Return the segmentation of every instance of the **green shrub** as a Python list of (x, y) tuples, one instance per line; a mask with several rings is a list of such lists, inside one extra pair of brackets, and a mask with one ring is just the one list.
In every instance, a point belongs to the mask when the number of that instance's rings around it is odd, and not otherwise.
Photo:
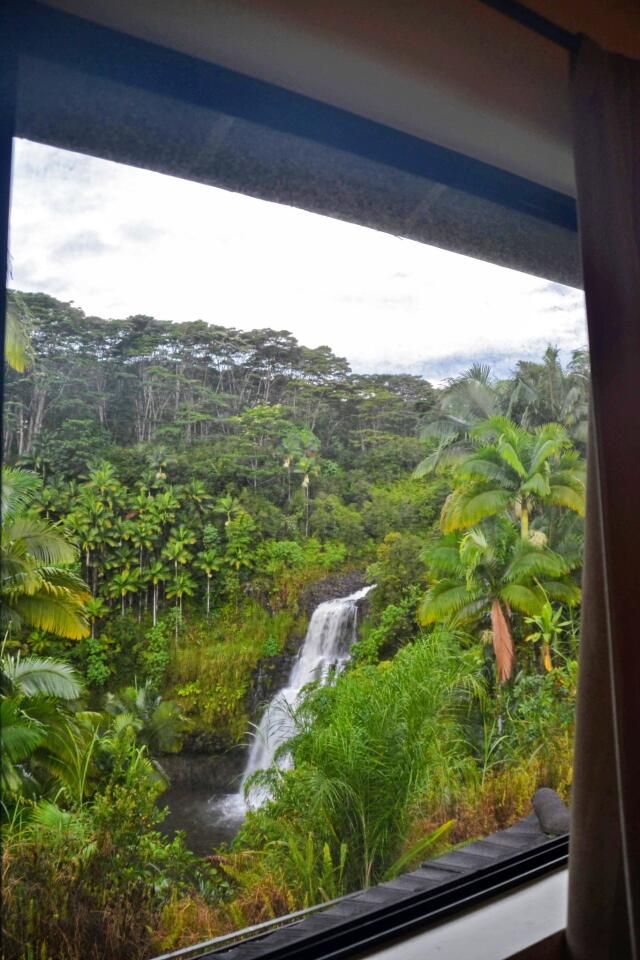
[(138, 960), (150, 956), (153, 933), (161, 919), (163, 908), (177, 896), (199, 897), (203, 892), (214, 903), (228, 894), (229, 886), (217, 871), (186, 849), (182, 836), (170, 841), (155, 829), (163, 815), (154, 802), (164, 786), (155, 773), (145, 753), (126, 737), (115, 755), (111, 771), (91, 802), (68, 812), (49, 802), (41, 803), (5, 830), (3, 848), (3, 958), (13, 960), (44, 957), (48, 960), (120, 960), (123, 956)]
[(382, 612), (377, 626), (372, 626), (371, 618), (364, 623), (361, 632), (361, 638), (352, 646), (352, 659), (355, 664), (373, 663), (396, 652), (399, 647), (415, 638), (418, 629), (415, 616), (416, 607), (423, 590), (418, 584), (406, 590), (404, 595), (397, 604), (389, 604)]
[(418, 483), (410, 477), (397, 478), (397, 473), (393, 483), (383, 487), (375, 487), (371, 492), (369, 501), (363, 506), (362, 517), (366, 535), (380, 542), (391, 530), (425, 536), (436, 528), (443, 502), (449, 491), (448, 485), (439, 477)]
[(264, 642), (261, 652), (261, 658), (268, 658), (276, 656), (280, 651), (280, 647), (277, 638), (271, 634)]
[(153, 691), (158, 692), (162, 690), (171, 658), (170, 648), (171, 644), (171, 635), (164, 621), (159, 621), (156, 625), (147, 631), (145, 639), (147, 644), (141, 655), (145, 677)]
[(82, 642), (86, 658), (85, 665), (85, 673), (88, 684), (94, 687), (104, 687), (114, 671), (110, 664), (111, 656), (110, 644), (106, 643), (103, 637), (88, 637)]
[(379, 614), (389, 605), (400, 603), (408, 587), (424, 580), (424, 563), (421, 556), (425, 545), (425, 540), (412, 534), (395, 531), (387, 534), (376, 550), (376, 560), (367, 568), (367, 575), (370, 581), (376, 583), (376, 589), (372, 592), (370, 600), (372, 611)]
[(314, 500), (310, 515), (310, 528), (315, 536), (322, 541), (339, 541), (351, 547), (359, 545), (364, 540), (364, 528), (360, 511), (344, 504), (339, 497), (329, 494), (321, 494)]

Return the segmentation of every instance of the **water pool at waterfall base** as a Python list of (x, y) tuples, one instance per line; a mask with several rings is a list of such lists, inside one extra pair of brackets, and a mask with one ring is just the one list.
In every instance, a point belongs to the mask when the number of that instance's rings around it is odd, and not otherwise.
[(259, 770), (269, 769), (274, 763), (285, 769), (289, 763), (287, 755), (277, 755), (278, 751), (294, 733), (294, 712), (304, 689), (311, 683), (328, 684), (345, 667), (350, 657), (351, 647), (357, 638), (359, 604), (374, 587), (368, 586), (348, 596), (336, 598), (319, 604), (312, 614), (304, 640), (293, 664), (286, 685), (276, 692), (265, 709), (259, 723), (254, 729), (244, 768), (235, 792), (220, 792), (211, 783), (171, 787), (159, 800), (160, 805), (169, 807), (169, 813), (162, 825), (163, 830), (171, 835), (179, 830), (184, 831), (188, 846), (196, 853), (205, 855), (221, 844), (230, 842), (239, 830), (249, 807), (258, 807), (268, 800), (269, 794), (263, 787), (251, 786), (245, 791), (248, 779)]
[(158, 829), (172, 837), (179, 831), (185, 834), (187, 846), (195, 853), (202, 856), (210, 855), (220, 845), (230, 843), (238, 832), (246, 814), (246, 808), (237, 809), (234, 816), (230, 808), (225, 815), (221, 809), (224, 803), (236, 798), (235, 794), (213, 794), (211, 784), (171, 786), (159, 799), (157, 804), (161, 807), (166, 807), (170, 810)]

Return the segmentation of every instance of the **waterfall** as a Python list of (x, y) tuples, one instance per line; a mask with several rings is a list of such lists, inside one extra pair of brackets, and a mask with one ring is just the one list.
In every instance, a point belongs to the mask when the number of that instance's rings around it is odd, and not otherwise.
[[(268, 705), (254, 734), (238, 793), (225, 798), (218, 808), (225, 817), (242, 817), (247, 808), (244, 792), (247, 781), (256, 771), (269, 768), (274, 763), (276, 752), (293, 734), (293, 714), (303, 688), (311, 682), (327, 683), (333, 673), (342, 671), (350, 656), (350, 649), (357, 636), (357, 619), (358, 601), (365, 597), (373, 587), (366, 587), (352, 595), (327, 601), (319, 605), (313, 612), (304, 641), (290, 672), (287, 685), (279, 690)], [(249, 798), (251, 806), (258, 806), (267, 799), (266, 791), (254, 787)], [(279, 764), (285, 768), (290, 761), (283, 757)]]

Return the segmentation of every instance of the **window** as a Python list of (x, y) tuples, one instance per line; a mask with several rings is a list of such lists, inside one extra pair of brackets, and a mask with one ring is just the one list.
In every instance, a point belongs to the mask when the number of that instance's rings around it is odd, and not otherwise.
[[(6, 672), (13, 685), (5, 703), (21, 726), (22, 744), (8, 770), (9, 847), (15, 854), (8, 915), (23, 932), (30, 902), (60, 889), (58, 920), (43, 908), (12, 949), (55, 949), (87, 897), (100, 906), (74, 950), (145, 956), (216, 937), (389, 880), (458, 844), (494, 833), (526, 815), (537, 786), (568, 790), (577, 638), (588, 370), (581, 296), (576, 289), (417, 243), (446, 234), (456, 195), (438, 227), (436, 204), (422, 223), (402, 213), (410, 240), (281, 204), (268, 174), (291, 140), (273, 142), (247, 120), (228, 142), (200, 105), (186, 107), (181, 120), (191, 148), (196, 132), (217, 136), (215, 178), (206, 152), (176, 151), (174, 137), (158, 148), (161, 174), (87, 156), (77, 148), (151, 167), (158, 131), (116, 139), (112, 104), (122, 105), (121, 78), (92, 74), (65, 117), (60, 112), (75, 64), (46, 64), (33, 53), (26, 64), (21, 128), (49, 144), (15, 141), (9, 316), (14, 336), (4, 404), (5, 478), (14, 484), (6, 543), (20, 541), (14, 525), (29, 522), (51, 551), (45, 571), (27, 550), (35, 594), (10, 586)], [(325, 179), (337, 161), (331, 145), (302, 149), (298, 180), (285, 189), (287, 201), (389, 229), (415, 184), (414, 173), (389, 174), (370, 160), (353, 162), (339, 197), (309, 198), (307, 167), (317, 155)], [(54, 660), (43, 702), (21, 680), (17, 654)], [(554, 241), (540, 255), (569, 250), (563, 205), (535, 227)], [(59, 101), (52, 121), (38, 106), (44, 74)], [(156, 130), (166, 129), (163, 108), (179, 121), (175, 103), (154, 94)], [(123, 110), (147, 117), (146, 94), (135, 88)], [(108, 105), (105, 126), (88, 121), (94, 92)], [(243, 138), (262, 136), (265, 152), (240, 154)], [(389, 213), (372, 213), (391, 177)], [(560, 256), (554, 273), (571, 278), (572, 254)], [(171, 810), (156, 832), (156, 801)], [(486, 241), (471, 229), (467, 252)], [(197, 183), (167, 176), (172, 166)], [(39, 874), (26, 873), (36, 848)], [(495, 195), (482, 208), (498, 217)]]

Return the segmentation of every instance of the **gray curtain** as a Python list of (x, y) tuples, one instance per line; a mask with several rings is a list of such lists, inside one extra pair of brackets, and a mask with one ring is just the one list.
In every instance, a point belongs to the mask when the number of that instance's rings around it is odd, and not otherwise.
[(573, 794), (567, 943), (570, 956), (578, 960), (638, 958), (640, 901), (640, 63), (603, 51), (587, 39), (581, 45), (572, 69), (572, 104), (580, 234), (592, 369), (592, 398), (583, 612)]

